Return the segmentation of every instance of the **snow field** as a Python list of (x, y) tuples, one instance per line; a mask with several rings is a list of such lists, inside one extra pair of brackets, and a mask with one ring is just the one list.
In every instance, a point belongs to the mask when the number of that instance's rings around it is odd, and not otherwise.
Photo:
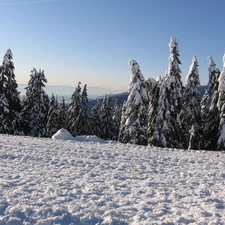
[(56, 224), (75, 224), (79, 225), (86, 224), (112, 224), (116, 225), (137, 224), (225, 224), (225, 192), (224, 188), (225, 182), (225, 152), (190, 151), (186, 150), (153, 148), (120, 143), (109, 141), (105, 141), (93, 136), (77, 137), (71, 140), (49, 139), (14, 136), (0, 135), (0, 225), (31, 224), (45, 225)]

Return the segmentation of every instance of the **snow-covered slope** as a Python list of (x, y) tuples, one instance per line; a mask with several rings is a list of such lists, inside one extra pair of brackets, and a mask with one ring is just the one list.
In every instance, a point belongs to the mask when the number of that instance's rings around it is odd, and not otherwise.
[(5, 225), (24, 224), (28, 225), (35, 224), (43, 225), (58, 224), (106, 224), (122, 225), (132, 224), (225, 224), (225, 152), (188, 151), (171, 149), (163, 149), (121, 144), (116, 142), (107, 142), (92, 136), (78, 137), (71, 140), (30, 138), (26, 137), (0, 135), (0, 223)]

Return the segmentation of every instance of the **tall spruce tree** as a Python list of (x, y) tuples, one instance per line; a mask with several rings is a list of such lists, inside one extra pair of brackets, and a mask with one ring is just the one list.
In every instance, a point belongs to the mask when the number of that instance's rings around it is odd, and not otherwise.
[(127, 115), (126, 106), (126, 102), (125, 100), (122, 106), (121, 113), (121, 117), (120, 124), (119, 128), (118, 141), (122, 142), (123, 140), (126, 127), (125, 125), (126, 123)]
[(200, 149), (200, 139), (199, 135), (200, 123), (200, 102), (201, 100), (199, 86), (200, 88), (200, 84), (198, 68), (198, 63), (197, 58), (193, 55), (192, 63), (189, 69), (188, 76), (187, 74), (184, 92), (184, 100), (182, 113), (181, 115), (184, 133), (184, 148), (193, 149)]
[(2, 66), (0, 68), (0, 112), (2, 119), (1, 117), (0, 128), (0, 132), (5, 133), (13, 134), (15, 135), (19, 135), (23, 134), (22, 127), (22, 121), (23, 121), (20, 113), (21, 111), (21, 103), (18, 90), (17, 91), (18, 86), (15, 77), (14, 70), (13, 55), (10, 49), (8, 49), (5, 54), (3, 60)]
[(78, 122), (81, 109), (81, 86), (80, 88), (81, 82), (78, 82), (78, 85), (72, 95), (71, 98), (70, 106), (68, 110), (68, 130), (73, 136), (77, 136), (79, 132), (78, 128), (79, 129), (80, 128)]
[(148, 126), (147, 130), (148, 142), (149, 145), (155, 145), (154, 141), (158, 138), (154, 135), (157, 135), (158, 136), (156, 131), (157, 129), (155, 121), (157, 114), (158, 103), (159, 95), (159, 86), (161, 81), (161, 77), (159, 77), (158, 82), (155, 80), (151, 78), (147, 80), (146, 79), (146, 84), (148, 92), (149, 101), (148, 114)]
[(78, 134), (81, 135), (89, 135), (91, 134), (90, 121), (88, 113), (88, 101), (87, 88), (87, 84), (85, 84), (81, 95), (81, 107), (80, 112), (78, 118), (78, 124), (79, 122), (78, 129)]
[[(159, 98), (157, 98), (157, 103), (153, 106), (155, 111), (149, 111), (148, 133), (148, 141), (149, 145), (160, 147), (168, 147), (169, 145), (169, 138), (170, 133), (168, 125), (168, 121), (167, 121), (170, 116), (170, 112), (167, 108), (168, 104), (168, 98), (166, 78), (164, 77), (159, 79), (160, 88), (159, 89)], [(149, 120), (152, 119), (153, 121)]]
[(219, 86), (218, 90), (219, 92), (219, 96), (217, 104), (218, 109), (219, 113), (219, 122), (218, 133), (217, 150), (225, 150), (225, 55), (224, 53), (223, 60), (223, 70), (220, 75), (219, 78)]
[(93, 135), (97, 135), (95, 136), (100, 137), (101, 131), (100, 125), (101, 123), (100, 110), (101, 106), (99, 101), (97, 98), (97, 102), (96, 104), (91, 110), (90, 114), (90, 118), (91, 134)]
[(0, 68), (0, 133), (4, 133), (9, 134), (11, 131), (11, 123), (10, 119), (8, 115), (10, 111), (9, 104), (9, 103), (6, 97), (7, 75), (6, 77), (5, 72), (4, 62), (3, 60), (3, 64)]
[(57, 98), (56, 99), (53, 92), (49, 102), (49, 108), (47, 116), (47, 123), (46, 127), (47, 131), (47, 137), (52, 137), (52, 135), (56, 133), (59, 127), (58, 125), (58, 121), (59, 109)]
[(26, 88), (26, 94), (24, 100), (23, 98), (22, 107), (22, 115), (25, 120), (25, 134), (28, 135), (36, 137), (46, 137), (46, 130), (47, 116), (49, 104), (49, 99), (43, 88), (45, 87), (45, 83), (47, 83), (47, 79), (45, 78), (44, 71), (39, 70), (39, 72), (34, 68), (31, 72), (30, 79)]
[(157, 111), (157, 115), (155, 119), (155, 126), (153, 134), (153, 140), (151, 140), (151, 143), (157, 146), (165, 147), (178, 148), (183, 148), (182, 139), (182, 128), (180, 116), (181, 111), (183, 102), (183, 88), (181, 80), (181, 71), (179, 67), (181, 63), (179, 56), (179, 51), (178, 44), (175, 38), (172, 37), (170, 43), (169, 42), (170, 53), (168, 70), (167, 70), (165, 78), (162, 79), (159, 92), (158, 106)]
[(0, 78), (0, 133), (5, 134), (9, 134), (11, 131), (11, 126), (10, 121), (8, 115), (9, 111), (10, 111), (8, 102), (5, 95), (4, 91), (1, 91), (4, 89), (2, 83), (3, 83), (1, 79), (3, 78), (1, 76)]
[(112, 140), (114, 133), (113, 115), (112, 109), (110, 105), (110, 98), (107, 96), (109, 95), (105, 95), (103, 99), (102, 105), (100, 109), (100, 138), (101, 138), (105, 140)]
[(125, 111), (123, 115), (119, 138), (119, 141), (123, 143), (129, 143), (143, 145), (147, 145), (147, 116), (148, 98), (145, 81), (138, 64), (135, 60), (129, 60), (129, 64), (131, 68), (131, 75), (129, 87), (129, 95), (125, 105), (123, 106)]
[(219, 84), (218, 79), (220, 74), (220, 70), (217, 68), (215, 63), (211, 56), (210, 58), (209, 56), (209, 70), (208, 68), (209, 74), (209, 78), (208, 87), (203, 96), (201, 102), (201, 149), (211, 150), (215, 150), (217, 147), (218, 134), (219, 118), (219, 113), (217, 105), (218, 100), (219, 96), (218, 87)]
[(66, 105), (64, 97), (63, 96), (59, 105), (59, 109), (58, 120), (57, 125), (58, 123), (58, 129), (65, 128), (63, 129), (67, 129), (67, 110), (68, 112)]
[(113, 123), (113, 135), (112, 140), (117, 141), (118, 139), (119, 134), (119, 130), (121, 118), (121, 108), (118, 102), (118, 99), (115, 99), (114, 101), (114, 105), (112, 114), (113, 116), (112, 115)]

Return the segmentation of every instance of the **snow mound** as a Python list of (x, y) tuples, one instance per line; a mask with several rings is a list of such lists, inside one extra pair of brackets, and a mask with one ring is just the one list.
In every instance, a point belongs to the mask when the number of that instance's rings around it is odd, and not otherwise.
[(97, 137), (98, 136), (92, 135), (88, 135), (90, 136), (76, 136), (74, 139), (74, 140), (82, 142), (95, 142), (104, 143), (108, 143), (108, 141), (102, 139)]
[(59, 130), (52, 136), (52, 139), (69, 140), (71, 140), (75, 138), (65, 129), (63, 128)]

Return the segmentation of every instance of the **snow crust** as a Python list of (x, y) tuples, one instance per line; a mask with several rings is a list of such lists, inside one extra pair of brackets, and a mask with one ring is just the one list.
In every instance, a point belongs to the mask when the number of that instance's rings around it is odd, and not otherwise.
[(19, 136), (0, 135), (0, 225), (19, 224), (29, 225), (58, 224), (64, 225), (73, 224), (79, 225), (98, 224), (130, 225), (155, 224), (223, 224), (225, 220), (225, 188), (225, 152), (213, 152), (172, 149), (164, 149), (117, 143), (112, 141), (104, 141), (94, 136), (82, 136), (67, 140), (61, 130), (60, 134), (63, 139), (54, 139), (34, 138)]

